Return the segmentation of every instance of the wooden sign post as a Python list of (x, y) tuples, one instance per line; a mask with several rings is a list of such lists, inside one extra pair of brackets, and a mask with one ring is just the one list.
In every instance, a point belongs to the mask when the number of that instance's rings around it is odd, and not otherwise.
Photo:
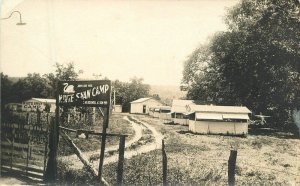
[(51, 180), (55, 180), (57, 173), (57, 165), (56, 160), (59, 135), (59, 116), (60, 106), (69, 107), (69, 106), (84, 107), (100, 107), (105, 108), (106, 112), (104, 116), (102, 137), (101, 142), (101, 150), (99, 168), (99, 177), (101, 181), (105, 148), (106, 138), (106, 130), (109, 124), (109, 116), (111, 100), (111, 80), (95, 80), (93, 81), (59, 81), (58, 86), (56, 101), (56, 123), (53, 127), (53, 134), (51, 137), (53, 147), (50, 150), (49, 155), (49, 159), (54, 160), (54, 168), (53, 173), (48, 171), (51, 175), (48, 176), (52, 178)]

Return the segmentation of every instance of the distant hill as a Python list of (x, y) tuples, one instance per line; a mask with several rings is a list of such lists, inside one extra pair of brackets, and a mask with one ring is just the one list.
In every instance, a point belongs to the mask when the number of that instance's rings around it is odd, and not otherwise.
[(186, 92), (181, 91), (179, 87), (180, 86), (165, 85), (167, 86), (161, 85), (150, 85), (151, 89), (150, 90), (150, 95), (158, 94), (162, 101), (169, 105), (171, 105), (171, 103), (173, 99), (177, 99), (184, 98), (186, 96)]

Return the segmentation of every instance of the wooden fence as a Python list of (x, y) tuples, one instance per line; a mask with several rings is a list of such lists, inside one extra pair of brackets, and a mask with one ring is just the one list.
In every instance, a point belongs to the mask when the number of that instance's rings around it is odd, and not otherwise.
[(22, 118), (17, 121), (12, 122), (8, 120), (2, 121), (1, 126), (1, 173), (18, 174), (16, 175), (28, 177), (33, 179), (42, 181), (44, 175), (47, 158), (48, 134), (48, 122), (49, 116), (48, 114), (34, 113), (20, 113), (14, 116), (17, 117)]

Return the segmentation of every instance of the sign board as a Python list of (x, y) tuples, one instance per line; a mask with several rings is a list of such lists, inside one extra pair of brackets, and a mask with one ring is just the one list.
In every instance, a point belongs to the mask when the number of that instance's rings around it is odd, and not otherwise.
[(100, 107), (109, 107), (110, 103), (111, 95), (111, 81), (109, 80), (96, 80), (92, 81), (60, 81), (58, 85), (58, 105), (63, 106), (79, 106)]

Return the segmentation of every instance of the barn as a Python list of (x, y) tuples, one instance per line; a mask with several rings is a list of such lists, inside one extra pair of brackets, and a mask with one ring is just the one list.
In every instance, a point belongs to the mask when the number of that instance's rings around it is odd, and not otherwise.
[(191, 113), (189, 116), (189, 130), (194, 133), (207, 134), (216, 134), (237, 135), (248, 135), (249, 114), (252, 112), (246, 107), (238, 106), (223, 106), (201, 105), (189, 105)]
[(22, 102), (22, 111), (37, 111), (37, 108), (40, 111), (45, 111), (46, 107), (49, 106), (49, 111), (51, 112), (55, 112), (56, 104), (56, 100), (54, 99), (36, 98), (32, 98), (28, 100)]
[(141, 98), (137, 100), (130, 102), (130, 113), (137, 114), (148, 114), (149, 112), (149, 108), (159, 106), (163, 106), (163, 103), (162, 103), (154, 98), (150, 97), (146, 98)]
[(174, 100), (172, 101), (171, 114), (172, 120), (175, 124), (188, 125), (188, 120), (189, 120), (187, 115), (185, 114), (189, 111), (186, 109), (190, 108), (187, 106), (191, 105), (195, 105), (194, 101), (192, 100)]

